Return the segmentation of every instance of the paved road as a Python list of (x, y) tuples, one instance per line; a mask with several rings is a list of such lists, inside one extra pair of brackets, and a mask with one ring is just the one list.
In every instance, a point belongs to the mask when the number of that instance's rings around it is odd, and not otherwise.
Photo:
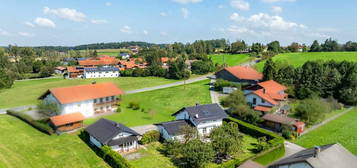
[(209, 74), (195, 78), (192, 78), (185, 81), (181, 81), (168, 84), (157, 86), (144, 88), (135, 90), (128, 91), (124, 92), (127, 94), (131, 94), (136, 93), (149, 91), (161, 89), (166, 88), (177, 86), (178, 86), (182, 85), (196, 82), (204, 80), (209, 79), (209, 78), (211, 75), (212, 74)]
[(216, 90), (215, 92), (214, 84), (216, 80), (215, 79), (211, 79), (210, 86), (209, 90), (210, 89), (211, 102), (214, 103), (220, 104), (219, 99), (219, 94)]
[(303, 135), (322, 126), (331, 121), (334, 120), (339, 117), (345, 114), (353, 109), (355, 107), (350, 107), (345, 110), (346, 111), (341, 112), (338, 114), (325, 120), (322, 122), (309, 128), (305, 130), (302, 134)]

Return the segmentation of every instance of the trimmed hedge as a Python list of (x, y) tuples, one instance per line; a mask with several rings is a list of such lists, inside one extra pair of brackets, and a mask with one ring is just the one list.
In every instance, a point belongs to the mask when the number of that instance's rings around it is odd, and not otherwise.
[(92, 144), (91, 144), (90, 140), (89, 135), (86, 131), (82, 129), (80, 132), (79, 137), (100, 157), (109, 165), (114, 168), (132, 168), (134, 167), (130, 165), (125, 158), (124, 158), (118, 153), (114, 151), (108, 146), (103, 146), (100, 148)]
[(140, 141), (141, 144), (148, 144), (152, 142), (155, 142), (160, 140), (160, 132), (155, 130), (151, 130), (153, 131), (149, 131), (145, 133), (144, 133)]
[(239, 131), (254, 137), (257, 138), (265, 136), (267, 139), (269, 144), (269, 148), (252, 157), (245, 160), (238, 160), (238, 159), (226, 162), (220, 167), (225, 168), (233, 168), (237, 167), (242, 163), (247, 160), (252, 159), (257, 162), (264, 165), (267, 165), (278, 159), (284, 155), (285, 154), (284, 139), (284, 138), (274, 133), (261, 128), (251, 124), (245, 122), (231, 117), (230, 117), (225, 121), (232, 122), (236, 122), (238, 125)]
[(55, 133), (53, 129), (48, 124), (48, 123), (41, 121), (35, 120), (30, 116), (24, 113), (18, 112), (16, 112), (12, 110), (7, 110), (7, 114), (15, 117), (27, 123), (38, 130), (44, 133), (51, 135)]

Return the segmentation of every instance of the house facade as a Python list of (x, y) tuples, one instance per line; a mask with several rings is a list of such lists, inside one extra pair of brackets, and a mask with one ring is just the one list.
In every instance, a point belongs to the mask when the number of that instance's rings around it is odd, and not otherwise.
[(208, 136), (213, 128), (221, 126), (223, 123), (223, 119), (227, 118), (228, 116), (222, 108), (217, 104), (207, 104), (205, 105), (197, 105), (189, 107), (185, 107), (173, 114), (176, 118), (176, 121), (171, 121), (171, 122), (156, 124), (159, 125), (161, 134), (164, 139), (170, 139), (174, 138), (179, 139), (183, 136), (181, 130), (182, 126), (188, 125), (196, 128), (200, 136)]
[(97, 84), (82, 85), (76, 86), (50, 89), (39, 98), (47, 102), (54, 103), (57, 105), (60, 115), (74, 113), (79, 112), (86, 117), (90, 117), (98, 114), (108, 112), (112, 112), (116, 111), (118, 99), (117, 96), (125, 93), (112, 83), (99, 83)]
[(216, 73), (216, 78), (222, 79), (233, 82), (247, 84), (255, 84), (263, 79), (263, 75), (254, 69), (250, 67), (246, 66), (236, 66), (232, 67), (228, 67), (221, 70)]
[(89, 134), (91, 143), (99, 148), (105, 145), (106, 145), (112, 148), (112, 150), (119, 152), (127, 152), (135, 150), (138, 148), (138, 138), (140, 134), (129, 128), (119, 123), (117, 123), (113, 121), (101, 118), (96, 122), (85, 129), (88, 134)]
[(109, 66), (106, 66), (102, 67), (98, 67), (84, 68), (84, 78), (105, 78), (118, 77), (120, 76), (119, 69), (117, 67)]

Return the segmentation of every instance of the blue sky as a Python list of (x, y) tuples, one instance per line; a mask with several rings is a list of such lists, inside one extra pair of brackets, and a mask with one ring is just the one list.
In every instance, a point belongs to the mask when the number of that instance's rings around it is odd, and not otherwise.
[(278, 40), (285, 44), (297, 42), (310, 44), (314, 38), (321, 41), (329, 37), (336, 39), (340, 42), (344, 42), (357, 39), (357, 31), (356, 12), (357, 1), (349, 0), (340, 1), (328, 0), (10, 0), (1, 2), (0, 9), (0, 45), (14, 44), (27, 46), (48, 45), (63, 45), (68, 46), (91, 43), (104, 42), (133, 41), (143, 41), (159, 43), (184, 42), (190, 42), (200, 39), (206, 39), (225, 38), (231, 41), (242, 39), (249, 43), (256, 42), (266, 43), (273, 40)]

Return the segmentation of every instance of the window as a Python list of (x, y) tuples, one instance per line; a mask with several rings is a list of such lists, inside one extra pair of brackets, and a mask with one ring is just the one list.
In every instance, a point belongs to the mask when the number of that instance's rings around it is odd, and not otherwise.
[(203, 134), (206, 134), (207, 132), (207, 128), (203, 128), (202, 131)]
[(97, 103), (97, 99), (94, 99), (94, 103)]
[(109, 97), (106, 97), (106, 101), (109, 101)]
[(253, 98), (253, 103), (255, 106), (256, 102), (256, 98)]
[(103, 98), (100, 98), (100, 102), (103, 102)]
[(115, 100), (115, 96), (112, 96), (112, 100)]

